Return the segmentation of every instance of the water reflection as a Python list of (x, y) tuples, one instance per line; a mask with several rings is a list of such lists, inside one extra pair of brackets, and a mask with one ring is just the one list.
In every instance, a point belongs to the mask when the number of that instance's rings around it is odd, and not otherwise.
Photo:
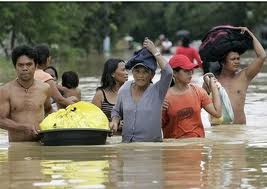
[[(8, 149), (0, 149), (0, 172), (1, 188), (20, 188), (24, 189), (39, 188), (137, 188), (244, 188), (261, 188), (266, 186), (267, 166), (266, 161), (267, 153), (266, 142), (250, 143), (246, 143), (249, 141), (245, 129), (234, 129), (230, 131), (235, 134), (222, 138), (228, 134), (218, 127), (216, 130), (214, 138), (198, 139), (168, 140), (162, 143), (146, 143), (124, 144), (116, 144), (116, 139), (113, 143), (113, 138), (109, 138), (109, 144), (100, 146), (76, 146), (60, 147), (42, 146), (37, 143), (11, 143)], [(236, 137), (237, 141), (232, 139)]]
[[(61, 160), (45, 160), (41, 161), (41, 165), (42, 169), (41, 171), (47, 178), (51, 179), (50, 182), (36, 182), (32, 185), (37, 186), (77, 186), (83, 186), (80, 188), (85, 188), (88, 186), (98, 188), (105, 188), (104, 183), (108, 183), (108, 175), (105, 170), (109, 170), (109, 163), (107, 160), (85, 161)], [(41, 187), (44, 188), (46, 187)]]
[(184, 146), (179, 148), (175, 147), (169, 148), (163, 151), (163, 158), (164, 180), (165, 180), (164, 184), (164, 188), (202, 188), (205, 184), (205, 180), (207, 161), (207, 153), (201, 144), (194, 146)]

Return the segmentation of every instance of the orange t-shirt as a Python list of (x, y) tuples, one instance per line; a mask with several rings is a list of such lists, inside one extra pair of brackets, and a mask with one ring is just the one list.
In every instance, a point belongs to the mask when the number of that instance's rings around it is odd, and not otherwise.
[(189, 84), (189, 89), (184, 93), (180, 95), (174, 94), (169, 90), (168, 91), (165, 98), (166, 98), (169, 104), (168, 109), (162, 112), (162, 123), (164, 138), (174, 138), (197, 137), (205, 137), (204, 128), (201, 119), (201, 108), (206, 106), (212, 102), (211, 98), (208, 95), (204, 89), (193, 84)]

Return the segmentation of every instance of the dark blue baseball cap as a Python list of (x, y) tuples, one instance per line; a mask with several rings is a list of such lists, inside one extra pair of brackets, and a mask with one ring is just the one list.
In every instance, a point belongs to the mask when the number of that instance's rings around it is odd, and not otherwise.
[(140, 65), (145, 67), (149, 69), (153, 72), (155, 72), (157, 68), (157, 63), (155, 58), (151, 52), (146, 48), (143, 48), (138, 51), (136, 51), (132, 57), (127, 61), (126, 66), (125, 64), (126, 69), (131, 69), (135, 67), (136, 66)]

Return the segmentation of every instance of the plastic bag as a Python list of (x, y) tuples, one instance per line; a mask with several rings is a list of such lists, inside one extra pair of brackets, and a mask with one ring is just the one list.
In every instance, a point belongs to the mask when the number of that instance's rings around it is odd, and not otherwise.
[(227, 93), (223, 87), (221, 86), (220, 85), (219, 92), (222, 105), (222, 116), (220, 118), (216, 118), (211, 116), (210, 121), (211, 121), (211, 125), (230, 124), (232, 124), (232, 123), (234, 119), (234, 114), (230, 100)]
[(65, 109), (61, 109), (56, 112), (49, 114), (40, 124), (40, 128), (42, 131), (47, 130), (55, 129), (72, 128), (85, 128), (104, 129), (109, 130), (109, 123), (108, 119), (104, 113), (98, 107), (91, 103), (81, 101), (74, 104), (70, 105)]

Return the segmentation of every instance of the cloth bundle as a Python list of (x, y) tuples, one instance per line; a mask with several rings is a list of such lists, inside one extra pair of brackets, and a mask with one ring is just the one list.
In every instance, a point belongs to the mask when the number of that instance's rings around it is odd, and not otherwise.
[(203, 62), (203, 65), (204, 73), (211, 72), (215, 73), (216, 71), (220, 69), (221, 65), (220, 64), (221, 61), (228, 52), (233, 51), (240, 53), (238, 54), (243, 54), (247, 49), (252, 48), (252, 43), (253, 39), (252, 38), (249, 34), (248, 32), (242, 33), (241, 34), (241, 30), (236, 28), (232, 26), (227, 25), (225, 26), (218, 26), (213, 28), (206, 34), (202, 40), (202, 44), (201, 44), (199, 49), (199, 53)]

